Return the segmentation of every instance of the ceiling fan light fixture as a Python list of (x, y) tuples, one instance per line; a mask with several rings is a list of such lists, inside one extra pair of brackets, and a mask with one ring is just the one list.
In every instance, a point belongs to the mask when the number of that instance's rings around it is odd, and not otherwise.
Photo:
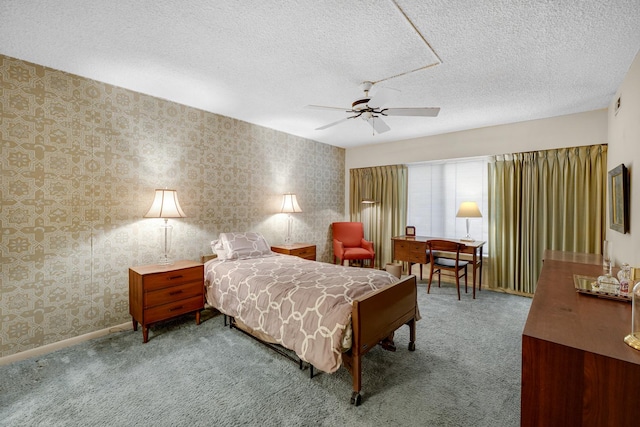
[(354, 101), (352, 104), (352, 109), (355, 111), (360, 111), (364, 109), (368, 108), (368, 103), (370, 99), (371, 98), (365, 98)]

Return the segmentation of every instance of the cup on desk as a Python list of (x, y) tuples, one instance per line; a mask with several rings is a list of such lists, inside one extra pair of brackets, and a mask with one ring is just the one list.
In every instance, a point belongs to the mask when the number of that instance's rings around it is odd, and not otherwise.
[(401, 279), (402, 270), (402, 266), (399, 264), (391, 263), (387, 263), (385, 267), (385, 270), (399, 279), (400, 277)]

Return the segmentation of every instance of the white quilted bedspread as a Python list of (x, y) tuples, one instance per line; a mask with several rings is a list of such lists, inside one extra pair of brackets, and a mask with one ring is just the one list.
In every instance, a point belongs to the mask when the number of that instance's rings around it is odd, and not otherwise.
[(237, 318), (253, 329), (271, 336), (281, 345), (295, 351), (301, 359), (326, 372), (335, 372), (340, 366), (342, 361), (341, 342), (351, 318), (352, 300), (397, 281), (395, 277), (385, 271), (369, 268), (346, 267), (303, 259), (286, 255), (272, 255), (263, 257), (238, 260), (208, 261), (205, 266), (205, 278), (207, 282), (207, 302), (225, 314)]

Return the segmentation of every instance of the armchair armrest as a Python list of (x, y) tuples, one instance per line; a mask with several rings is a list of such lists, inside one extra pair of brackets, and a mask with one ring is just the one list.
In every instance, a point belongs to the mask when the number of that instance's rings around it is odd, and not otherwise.
[(371, 252), (372, 253), (374, 253), (373, 243), (372, 241), (368, 241), (363, 238), (361, 241), (361, 247)]
[(333, 240), (333, 250), (334, 256), (335, 256), (341, 259), (344, 253), (344, 245), (341, 241), (334, 239)]

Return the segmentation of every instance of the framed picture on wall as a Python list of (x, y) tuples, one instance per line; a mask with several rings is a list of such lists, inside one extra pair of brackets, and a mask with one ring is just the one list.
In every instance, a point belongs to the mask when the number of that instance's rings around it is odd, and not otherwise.
[(627, 233), (629, 230), (629, 180), (627, 170), (623, 163), (608, 172), (609, 178), (608, 182), (609, 200), (609, 216), (610, 228), (621, 233)]
[(416, 234), (415, 227), (413, 226), (407, 226), (406, 228), (405, 235), (411, 237), (415, 237), (415, 232)]

